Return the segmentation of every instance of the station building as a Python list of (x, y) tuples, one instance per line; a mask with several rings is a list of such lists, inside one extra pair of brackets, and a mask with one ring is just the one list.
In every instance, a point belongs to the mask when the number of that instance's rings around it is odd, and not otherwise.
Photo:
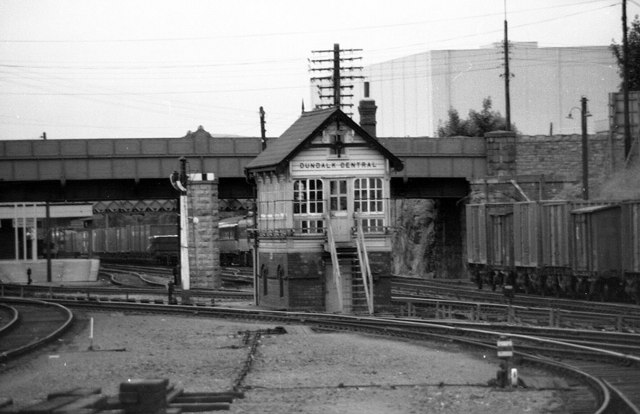
[(256, 302), (261, 306), (274, 309), (313, 310), (340, 313), (372, 313), (383, 309), (390, 304), (391, 243), (390, 212), (390, 172), (403, 170), (402, 162), (377, 141), (370, 128), (360, 126), (338, 108), (329, 108), (305, 113), (246, 167), (246, 175), (256, 185), (257, 223), (254, 240), (256, 251)]

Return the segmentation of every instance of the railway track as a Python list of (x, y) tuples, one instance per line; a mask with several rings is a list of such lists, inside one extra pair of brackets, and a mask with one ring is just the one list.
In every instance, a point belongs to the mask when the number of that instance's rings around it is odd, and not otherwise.
[[(169, 268), (164, 266), (148, 266), (111, 263), (106, 264), (101, 264), (101, 271), (105, 273), (130, 274), (138, 274), (142, 279), (152, 282), (165, 284), (173, 278), (173, 268)], [(231, 286), (251, 284), (253, 282), (252, 269), (240, 267), (223, 267), (221, 270), (221, 277), (223, 284)]]
[(0, 329), (0, 362), (22, 355), (59, 337), (70, 327), (73, 321), (73, 313), (67, 308), (59, 304), (30, 299), (12, 298), (2, 297), (0, 301), (4, 315), (10, 315)]
[(289, 324), (304, 324), (316, 329), (357, 331), (372, 334), (424, 340), (455, 341), (495, 351), (497, 338), (508, 334), (515, 342), (518, 365), (530, 364), (559, 372), (562, 376), (570, 378), (571, 396), (577, 402), (571, 413), (638, 413), (636, 406), (640, 404), (640, 397), (634, 390), (640, 380), (640, 358), (608, 350), (531, 335), (525, 335), (512, 330), (512, 326), (505, 325), (499, 328), (461, 326), (456, 324), (432, 323), (420, 320), (400, 320), (392, 318), (382, 318), (240, 309), (233, 308), (133, 303), (120, 303), (93, 301), (70, 301), (59, 299), (58, 303), (73, 307), (81, 307), (86, 310), (145, 312), (153, 314), (180, 314), (193, 316), (262, 321)]
[[(231, 308), (213, 307), (206, 303), (196, 303), (168, 306), (155, 301), (132, 302), (107, 296), (117, 291), (127, 290), (148, 293), (149, 288), (92, 288), (97, 290), (91, 293), (84, 292), (79, 296), (69, 297), (70, 292), (54, 292), (51, 287), (41, 292), (61, 304), (97, 310), (112, 310), (157, 313), (175, 313), (233, 319), (247, 319), (286, 323), (306, 324), (318, 329), (349, 330), (404, 337), (464, 342), (494, 350), (497, 337), (509, 334), (518, 348), (517, 354), (520, 363), (540, 364), (548, 369), (558, 370), (575, 379), (572, 386), (577, 408), (573, 412), (622, 412), (639, 413), (640, 397), (636, 391), (640, 383), (640, 340), (638, 335), (617, 332), (599, 332), (592, 330), (573, 330), (553, 328), (544, 328), (511, 324), (489, 324), (485, 322), (443, 321), (405, 320), (288, 312), (277, 312)], [(425, 289), (429, 285), (420, 283), (418, 289)], [(412, 300), (434, 300), (409, 297)], [(455, 288), (459, 296), (461, 289)], [(439, 290), (440, 295), (447, 290)], [(410, 289), (417, 289), (415, 284)], [(587, 393), (593, 397), (586, 398)], [(34, 287), (26, 287), (28, 291)]]
[(392, 284), (392, 292), (396, 303), (401, 306), (403, 314), (410, 316), (418, 316), (430, 318), (443, 317), (477, 320), (485, 320), (489, 322), (497, 322), (502, 321), (525, 324), (545, 324), (550, 326), (574, 328), (586, 328), (635, 332), (640, 332), (640, 306), (628, 304), (594, 302), (527, 295), (517, 295), (510, 303), (502, 293), (480, 290), (464, 282), (440, 282), (421, 279), (395, 277)]
[[(440, 324), (405, 320), (306, 313), (247, 310), (231, 308), (135, 303), (123, 303), (56, 299), (59, 304), (71, 307), (79, 307), (85, 310), (146, 312), (153, 314), (182, 314), (231, 319), (245, 319), (294, 324), (305, 324), (317, 329), (332, 330), (347, 330), (373, 334), (425, 340), (455, 341), (494, 350), (497, 338), (506, 334), (517, 341), (515, 346), (523, 350), (515, 351), (520, 365), (532, 364), (560, 372), (570, 378), (571, 396), (577, 402), (571, 413), (599, 412), (606, 413), (638, 412), (633, 405), (640, 403), (640, 398), (634, 391), (640, 380), (640, 359), (605, 350), (593, 348), (585, 354), (586, 346), (518, 333), (506, 326), (493, 330), (448, 324)], [(581, 359), (575, 358), (578, 353), (582, 355)], [(565, 363), (558, 362), (560, 357)], [(44, 324), (50, 325), (50, 320)]]
[[(392, 291), (398, 295), (422, 297), (436, 297), (453, 298), (463, 300), (473, 300), (479, 302), (497, 302), (504, 301), (505, 296), (499, 289), (493, 290), (489, 288), (480, 289), (474, 284), (467, 280), (449, 279), (451, 280), (425, 279), (412, 277), (394, 276), (392, 280)], [(634, 315), (640, 315), (640, 306), (628, 303), (588, 301), (577, 298), (567, 298), (516, 293), (513, 300), (513, 304), (524, 306), (532, 306), (555, 307), (570, 310), (582, 311), (582, 310), (618, 312), (628, 312)]]

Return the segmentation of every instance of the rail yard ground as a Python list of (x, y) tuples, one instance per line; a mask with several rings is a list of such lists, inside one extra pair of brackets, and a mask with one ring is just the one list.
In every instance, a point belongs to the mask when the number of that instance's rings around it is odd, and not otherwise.
[[(524, 367), (520, 374), (550, 387), (543, 390), (517, 388), (514, 392), (491, 388), (486, 383), (496, 375), (497, 363), (495, 358), (448, 343), (424, 343), (367, 336), (351, 333), (315, 332), (305, 326), (285, 326), (286, 335), (263, 335), (250, 371), (243, 381), (246, 391), (244, 399), (236, 399), (231, 407), (230, 413), (457, 413), (462, 412), (502, 414), (564, 412), (563, 389), (553, 387), (554, 379)], [(35, 355), (22, 358), (0, 367), (0, 397), (12, 397), (18, 407), (46, 398), (48, 393), (78, 387), (100, 387), (104, 395), (117, 395), (119, 384), (130, 378), (164, 378), (184, 386), (186, 392), (228, 391), (248, 356), (248, 347), (242, 344), (243, 332), (271, 328), (275, 325), (189, 317), (139, 315), (99, 312), (87, 314), (79, 313), (73, 332)], [(89, 321), (93, 317), (95, 338), (89, 340)]]

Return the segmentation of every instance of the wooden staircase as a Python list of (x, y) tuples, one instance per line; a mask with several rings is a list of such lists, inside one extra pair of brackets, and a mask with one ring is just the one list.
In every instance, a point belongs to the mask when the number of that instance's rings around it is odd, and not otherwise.
[(374, 310), (373, 301), (373, 283), (369, 266), (362, 230), (360, 229), (355, 243), (337, 246), (334, 240), (331, 222), (327, 221), (327, 231), (328, 245), (331, 256), (334, 280), (338, 294), (340, 306), (344, 313), (357, 314), (373, 314)]
[(343, 292), (347, 293), (347, 297), (344, 303), (344, 308), (346, 313), (357, 314), (364, 314), (369, 313), (368, 302), (360, 263), (356, 247), (339, 247), (337, 250), (337, 259), (342, 275), (342, 279), (346, 286), (343, 286)]

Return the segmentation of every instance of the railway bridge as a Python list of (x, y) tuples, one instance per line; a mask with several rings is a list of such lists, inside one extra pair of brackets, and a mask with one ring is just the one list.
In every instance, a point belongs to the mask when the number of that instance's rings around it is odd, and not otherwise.
[[(214, 173), (219, 185), (219, 196), (221, 200), (254, 198), (252, 186), (247, 182), (244, 170), (247, 164), (261, 152), (261, 137), (214, 137), (200, 126), (195, 132), (190, 132), (180, 138), (90, 139), (30, 140), (0, 141), (0, 202), (43, 202), (117, 200), (175, 199), (178, 195), (169, 182), (170, 173), (179, 169), (179, 158), (184, 157), (191, 172)], [(378, 138), (379, 142), (404, 162), (404, 170), (392, 174), (391, 192), (393, 197), (428, 198), (462, 198), (468, 194), (470, 180), (486, 177), (485, 138), (453, 137), (449, 138)], [(266, 138), (267, 145), (276, 138)]]
[[(168, 178), (185, 163), (189, 174), (207, 173), (207, 179), (193, 183), (188, 203), (179, 208), (188, 208), (188, 215), (200, 223), (195, 230), (195, 241), (207, 242), (207, 250), (189, 251), (188, 262), (208, 261), (195, 266), (202, 275), (203, 286), (207, 285), (217, 267), (217, 229), (204, 223), (217, 222), (219, 211), (247, 211), (256, 199), (254, 187), (246, 178), (245, 169), (263, 149), (263, 139), (255, 137), (214, 137), (201, 126), (195, 131), (178, 138), (23, 140), (0, 141), (0, 203), (49, 203), (92, 202), (94, 214), (113, 212), (122, 213), (139, 213), (147, 211), (177, 211), (180, 195)], [(436, 220), (440, 221), (440, 256), (449, 273), (460, 273), (462, 262), (461, 200), (469, 195), (472, 183), (489, 175), (502, 175), (501, 171), (514, 172), (515, 158), (515, 137), (512, 133), (496, 132), (481, 138), (458, 137), (444, 138), (379, 138), (363, 125), (362, 133), (369, 135), (376, 147), (380, 144), (402, 162), (402, 167), (389, 172), (390, 183), (388, 197), (392, 200), (419, 199), (441, 199)], [(27, 222), (37, 217), (25, 218), (21, 221), (15, 218), (14, 226), (23, 225), (22, 248), (26, 252)], [(266, 138), (266, 147), (278, 143), (276, 138)], [(187, 226), (181, 214), (181, 229)], [(215, 182), (211, 182), (209, 172), (214, 174)], [(416, 229), (418, 234), (426, 232), (424, 228)], [(201, 204), (199, 200), (212, 200)]]

